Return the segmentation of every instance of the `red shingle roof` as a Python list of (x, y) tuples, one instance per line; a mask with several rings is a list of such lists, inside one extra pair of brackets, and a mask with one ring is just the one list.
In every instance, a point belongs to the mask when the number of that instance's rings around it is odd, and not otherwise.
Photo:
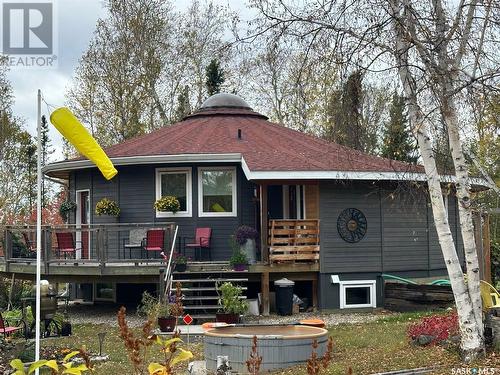
[[(268, 121), (266, 117), (250, 110), (239, 108), (213, 108), (196, 112), (181, 122), (107, 148), (106, 152), (110, 158), (120, 157), (187, 154), (212, 154), (241, 153), (250, 171), (341, 171), (364, 172), (423, 172), (423, 168), (397, 161), (370, 155), (296, 131)], [(241, 129), (242, 138), (238, 140), (238, 129)]]

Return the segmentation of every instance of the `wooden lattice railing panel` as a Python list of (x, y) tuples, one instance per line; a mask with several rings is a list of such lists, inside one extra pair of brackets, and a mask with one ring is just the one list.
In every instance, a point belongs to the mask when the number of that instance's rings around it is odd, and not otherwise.
[(318, 262), (320, 257), (320, 237), (319, 220), (316, 219), (312, 220), (271, 220), (269, 223), (269, 258), (271, 263), (290, 262)]

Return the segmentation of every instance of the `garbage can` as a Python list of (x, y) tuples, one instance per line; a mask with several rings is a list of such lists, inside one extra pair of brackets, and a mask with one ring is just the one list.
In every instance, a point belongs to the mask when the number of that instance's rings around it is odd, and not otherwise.
[(276, 303), (276, 307), (278, 315), (292, 315), (293, 299), (293, 287), (295, 283), (287, 278), (283, 278), (274, 282), (275, 287)]

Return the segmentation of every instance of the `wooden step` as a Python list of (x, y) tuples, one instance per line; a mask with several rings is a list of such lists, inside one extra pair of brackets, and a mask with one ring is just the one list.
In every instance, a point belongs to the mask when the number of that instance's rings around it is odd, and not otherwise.
[(222, 306), (220, 305), (186, 305), (185, 307), (184, 305), (184, 310), (207, 310), (222, 309)]
[[(220, 297), (218, 295), (215, 295), (211, 296), (183, 296), (182, 300), (185, 301), (208, 300), (218, 300)], [(245, 296), (240, 296), (240, 299), (247, 299), (247, 297)]]
[[(199, 286), (195, 287), (181, 288), (181, 291), (186, 292), (207, 292), (213, 290), (213, 291), (217, 291), (218, 290), (214, 287), (216, 286), (210, 287), (197, 287)], [(247, 290), (247, 288), (246, 286), (242, 286), (241, 289), (243, 290)]]
[(205, 278), (207, 279), (200, 278), (202, 279), (173, 279), (173, 282), (188, 283), (201, 283), (222, 282), (248, 282), (248, 279), (244, 278), (221, 278), (213, 279)]

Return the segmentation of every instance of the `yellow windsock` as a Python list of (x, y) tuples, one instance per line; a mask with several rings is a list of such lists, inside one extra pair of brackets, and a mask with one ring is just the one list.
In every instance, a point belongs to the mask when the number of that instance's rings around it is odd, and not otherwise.
[(78, 120), (69, 109), (65, 107), (62, 107), (55, 110), (50, 116), (50, 120), (59, 132), (84, 156), (93, 162), (98, 168), (106, 179), (110, 180), (118, 173), (111, 161), (96, 141), (82, 124)]

